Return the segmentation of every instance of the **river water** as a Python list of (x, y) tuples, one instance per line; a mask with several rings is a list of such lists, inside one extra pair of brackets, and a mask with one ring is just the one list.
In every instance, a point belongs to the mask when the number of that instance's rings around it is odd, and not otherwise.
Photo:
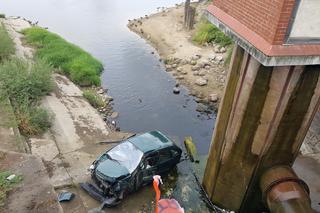
[(156, 12), (158, 7), (169, 7), (181, 2), (181, 0), (139, 0), (133, 1), (123, 0), (29, 0), (0, 0), (0, 12), (12, 16), (22, 16), (34, 22), (39, 21), (39, 26), (48, 27), (50, 31), (57, 33), (69, 41), (80, 46), (103, 62), (105, 70), (102, 76), (103, 87), (108, 88), (108, 93), (114, 97), (114, 110), (120, 113), (116, 123), (122, 130), (132, 132), (143, 132), (153, 130), (161, 130), (166, 134), (181, 141), (184, 137), (189, 135), (194, 138), (200, 153), (206, 154), (211, 138), (215, 119), (214, 115), (202, 115), (196, 111), (196, 104), (192, 97), (188, 96), (188, 92), (184, 88), (179, 95), (173, 95), (172, 90), (176, 81), (164, 71), (164, 66), (159, 60), (159, 56), (150, 54), (154, 49), (142, 39), (127, 28), (128, 19), (132, 19)]
[[(181, 0), (69, 0), (0, 0), (0, 13), (4, 13), (8, 16), (21, 16), (34, 22), (38, 21), (39, 26), (48, 27), (50, 31), (57, 33), (69, 41), (78, 45), (100, 60), (104, 65), (105, 69), (101, 77), (103, 86), (108, 89), (108, 93), (114, 98), (113, 107), (120, 115), (117, 119), (117, 123), (121, 130), (132, 132), (144, 132), (152, 130), (159, 130), (177, 140), (182, 141), (185, 136), (192, 136), (201, 154), (207, 154), (215, 121), (215, 114), (203, 115), (196, 111), (196, 103), (184, 87), (179, 95), (173, 95), (172, 90), (176, 81), (165, 71), (163, 63), (159, 62), (159, 56), (150, 52), (157, 52), (144, 40), (132, 32), (126, 27), (128, 20), (157, 12), (159, 7), (169, 7), (181, 2)], [(183, 166), (179, 169), (183, 176), (188, 177), (190, 171)], [(180, 178), (179, 182), (183, 183), (184, 179)]]

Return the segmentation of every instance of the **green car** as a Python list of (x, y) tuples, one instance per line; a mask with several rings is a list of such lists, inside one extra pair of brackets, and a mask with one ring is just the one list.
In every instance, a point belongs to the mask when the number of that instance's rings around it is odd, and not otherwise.
[(137, 190), (141, 187), (151, 183), (154, 175), (165, 175), (179, 163), (180, 161), (182, 150), (167, 137), (159, 131), (153, 131), (139, 135), (134, 136), (122, 142), (110, 150), (101, 155), (90, 167), (91, 171), (91, 175), (94, 182), (93, 184), (87, 183), (82, 183), (80, 184), (82, 188), (105, 205), (109, 207), (116, 205), (128, 194)]

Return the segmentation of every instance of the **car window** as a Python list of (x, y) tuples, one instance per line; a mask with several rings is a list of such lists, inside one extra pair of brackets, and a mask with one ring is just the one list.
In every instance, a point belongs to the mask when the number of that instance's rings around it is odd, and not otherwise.
[(160, 150), (159, 157), (159, 161), (160, 163), (170, 160), (171, 156), (171, 152), (168, 150), (162, 150), (161, 152)]
[(153, 154), (147, 157), (146, 160), (146, 164), (147, 168), (149, 168), (157, 165), (159, 161), (159, 157), (158, 153), (154, 153), (156, 154)]

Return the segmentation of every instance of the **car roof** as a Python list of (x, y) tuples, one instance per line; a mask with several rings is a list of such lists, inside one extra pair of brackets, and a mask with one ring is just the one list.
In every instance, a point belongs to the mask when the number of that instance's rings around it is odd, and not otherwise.
[(159, 131), (153, 131), (138, 135), (128, 139), (128, 141), (135, 145), (135, 146), (143, 152), (146, 153), (155, 150), (162, 149), (168, 147), (175, 145), (174, 144), (171, 140), (162, 133)]

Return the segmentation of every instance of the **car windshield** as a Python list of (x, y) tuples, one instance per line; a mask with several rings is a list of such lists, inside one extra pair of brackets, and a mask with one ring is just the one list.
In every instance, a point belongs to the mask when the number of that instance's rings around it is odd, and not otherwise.
[(131, 174), (137, 167), (140, 162), (143, 155), (143, 152), (137, 148), (131, 143), (127, 141), (126, 141), (122, 143), (112, 149), (107, 153), (109, 157), (113, 160), (115, 160), (128, 169), (128, 170)]

